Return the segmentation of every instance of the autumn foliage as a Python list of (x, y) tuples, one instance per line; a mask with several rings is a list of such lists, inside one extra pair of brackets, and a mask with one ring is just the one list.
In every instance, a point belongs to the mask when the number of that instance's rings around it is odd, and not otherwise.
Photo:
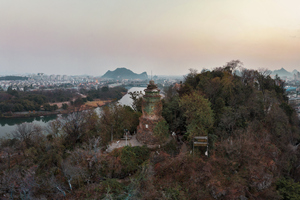
[[(166, 121), (160, 131), (165, 135), (171, 131), (177, 133), (168, 144), (153, 149), (143, 146), (117, 148), (110, 153), (105, 151), (110, 141), (122, 138), (124, 128), (133, 132), (138, 123), (138, 109), (116, 105), (105, 107), (101, 115), (91, 112), (76, 113), (68, 118), (62, 118), (49, 124), (47, 135), (41, 134), (41, 129), (32, 125), (21, 125), (13, 134), (15, 138), (1, 139), (0, 183), (1, 187), (0, 194), (4, 199), (14, 198), (21, 199), (184, 199), (300, 199), (300, 155), (298, 147), (300, 137), (299, 120), (295, 112), (288, 102), (284, 89), (284, 83), (279, 77), (271, 78), (266, 70), (249, 70), (242, 68), (242, 63), (238, 61), (231, 61), (224, 66), (211, 71), (203, 70), (200, 74), (193, 70), (186, 77), (182, 84), (168, 88), (165, 92), (162, 115)], [(193, 136), (207, 135), (209, 144), (208, 156), (204, 155), (206, 147), (195, 147), (193, 152)]]

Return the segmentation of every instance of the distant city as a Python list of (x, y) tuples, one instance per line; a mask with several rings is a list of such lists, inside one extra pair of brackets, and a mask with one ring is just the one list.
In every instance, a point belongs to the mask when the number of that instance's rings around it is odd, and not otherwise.
[[(6, 91), (10, 88), (13, 90), (22, 91), (26, 91), (49, 90), (61, 88), (68, 89), (74, 89), (78, 90), (83, 89), (97, 89), (102, 87), (107, 86), (111, 88), (118, 86), (141, 86), (145, 87), (148, 83), (151, 78), (155, 80), (158, 85), (162, 87), (169, 86), (175, 83), (183, 80), (183, 76), (154, 76), (152, 77), (144, 74), (144, 78), (131, 78), (127, 76), (127, 78), (120, 76), (114, 78), (110, 78), (105, 76), (100, 76), (80, 75), (76, 76), (58, 75), (52, 74), (50, 75), (42, 73), (33, 74), (24, 76), (0, 76), (0, 90)], [(129, 70), (128, 71), (135, 74)]]
[[(167, 87), (184, 80), (184, 76), (149, 76), (145, 71), (141, 74), (137, 74), (126, 68), (118, 68), (113, 71), (108, 71), (102, 76), (80, 75), (75, 76), (59, 75), (52, 74), (50, 75), (42, 73), (32, 74), (24, 76), (0, 76), (0, 90), (6, 91), (10, 88), (17, 91), (35, 91), (42, 90), (65, 89), (79, 90), (84, 88), (85, 90), (98, 89), (107, 86), (111, 88), (119, 86), (130, 87), (146, 87), (150, 79), (154, 80), (160, 88)], [(285, 81), (285, 85), (286, 93), (290, 103), (300, 114), (300, 72), (296, 70), (289, 72), (282, 68), (280, 70), (270, 71), (271, 76), (273, 79), (276, 75)], [(240, 74), (239, 70), (236, 74)]]
[(285, 81), (285, 84), (286, 94), (289, 99), (289, 103), (293, 106), (298, 113), (299, 119), (300, 117), (300, 72), (296, 70), (294, 70), (291, 72), (286, 71), (284, 68), (279, 69), (281, 70), (276, 70), (271, 73), (272, 78), (275, 78), (276, 75), (280, 77), (281, 79)]

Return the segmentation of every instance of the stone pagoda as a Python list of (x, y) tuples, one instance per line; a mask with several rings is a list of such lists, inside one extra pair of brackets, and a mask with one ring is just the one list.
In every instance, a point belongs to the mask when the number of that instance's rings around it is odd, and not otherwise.
[(159, 139), (155, 137), (153, 132), (156, 125), (159, 121), (163, 120), (163, 117), (161, 116), (162, 108), (161, 98), (160, 91), (155, 84), (153, 80), (151, 80), (145, 90), (145, 95), (143, 96), (142, 105), (142, 115), (139, 119), (139, 124), (137, 128), (137, 140), (142, 143), (150, 145), (154, 145), (159, 143)]

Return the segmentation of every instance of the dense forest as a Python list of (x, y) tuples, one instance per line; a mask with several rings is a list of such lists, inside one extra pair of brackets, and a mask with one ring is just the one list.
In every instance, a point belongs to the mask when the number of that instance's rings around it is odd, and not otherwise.
[(3, 80), (28, 80), (28, 77), (16, 76), (2, 76), (1, 78), (0, 76), (0, 81)]
[[(133, 94), (134, 104), (133, 108), (116, 104), (107, 105), (99, 117), (94, 111), (76, 112), (66, 118), (59, 118), (48, 125), (46, 131), (35, 125), (26, 123), (19, 125), (10, 138), (1, 140), (0, 182), (0, 198), (10, 199), (153, 199), (300, 199), (300, 156), (298, 146), (300, 137), (299, 120), (293, 108), (289, 105), (284, 89), (284, 82), (278, 77), (272, 79), (266, 70), (248, 70), (242, 68), (242, 63), (238, 61), (231, 61), (224, 66), (210, 71), (204, 70), (200, 73), (192, 70), (181, 84), (167, 89), (163, 104), (163, 116), (166, 121), (165, 127), (179, 136), (166, 145), (156, 149), (128, 146), (107, 152), (105, 150), (110, 141), (120, 139), (126, 129), (134, 131), (137, 126), (140, 113), (140, 99)], [(208, 157), (199, 146), (193, 151), (193, 137), (207, 135), (209, 143)], [(237, 76), (234, 72), (238, 68), (241, 72), (241, 76)]]
[(80, 91), (81, 93), (87, 95), (87, 99), (89, 100), (98, 99), (106, 100), (109, 99), (119, 99), (128, 91), (123, 87), (118, 87), (110, 88), (107, 86), (103, 86), (103, 87), (96, 89), (92, 89), (88, 90), (82, 89)]
[(12, 90), (10, 86), (7, 92), (2, 91), (1, 93), (0, 91), (0, 113), (4, 114), (8, 112), (32, 111), (35, 110), (35, 111), (39, 111), (43, 105), (48, 106), (49, 106), (49, 103), (68, 101), (70, 101), (74, 98), (78, 96), (77, 92), (74, 90), (67, 90), (59, 89), (51, 90), (29, 91), (20, 91)]

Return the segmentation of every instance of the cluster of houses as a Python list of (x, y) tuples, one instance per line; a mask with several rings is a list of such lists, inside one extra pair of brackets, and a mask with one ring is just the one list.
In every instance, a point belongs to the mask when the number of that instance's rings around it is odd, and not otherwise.
[[(56, 75), (46, 75), (42, 73), (39, 73), (23, 77), (23, 80), (0, 80), (0, 90), (7, 91), (10, 87), (12, 90), (23, 91), (32, 91), (42, 89), (54, 89), (58, 88), (83, 89), (89, 90), (92, 89), (97, 89), (106, 86), (111, 87), (109, 88), (120, 86), (143, 87), (147, 87), (147, 80), (143, 80), (137, 79), (136, 80), (128, 79), (117, 80), (113, 79), (99, 77), (87, 76), (78, 76)], [(178, 82), (178, 79), (171, 77), (159, 77), (161, 78), (156, 78), (156, 82), (162, 86), (166, 86), (171, 85), (176, 82)]]
[(289, 103), (293, 106), (298, 113), (299, 119), (300, 117), (300, 84), (299, 82), (295, 84), (294, 82), (292, 83), (287, 82), (287, 86), (285, 88), (287, 95), (289, 99)]

